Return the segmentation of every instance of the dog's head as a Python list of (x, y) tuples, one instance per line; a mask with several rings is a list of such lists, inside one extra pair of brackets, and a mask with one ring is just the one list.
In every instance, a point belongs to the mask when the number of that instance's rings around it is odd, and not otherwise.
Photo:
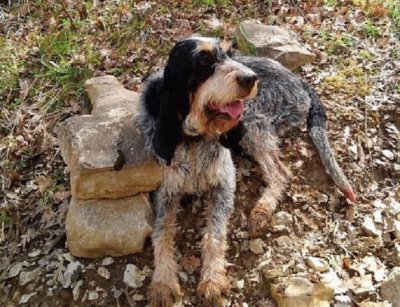
[(244, 111), (244, 101), (255, 96), (257, 92), (257, 76), (251, 69), (230, 58), (230, 44), (214, 38), (193, 37), (178, 42), (171, 51), (164, 72), (163, 84), (160, 93), (160, 110), (158, 116), (155, 137), (153, 145), (158, 155), (163, 158), (169, 163), (171, 160), (177, 145), (181, 139), (182, 135), (197, 136), (203, 136), (207, 138), (216, 138), (221, 134), (228, 131), (237, 125)]

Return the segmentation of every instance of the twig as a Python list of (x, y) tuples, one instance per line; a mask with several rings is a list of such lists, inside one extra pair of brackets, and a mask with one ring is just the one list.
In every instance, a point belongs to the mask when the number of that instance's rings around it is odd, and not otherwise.
[(126, 297), (128, 305), (132, 307), (135, 307), (135, 303), (132, 300), (129, 294), (127, 287), (123, 288), (122, 290)]
[(294, 0), (290, 0), (289, 2), (291, 2), (293, 6), (295, 6), (298, 11), (307, 22), (310, 23), (310, 21), (300, 6), (299, 7), (298, 1)]
[(67, 16), (70, 20), (72, 28), (76, 28), (75, 25), (74, 21), (72, 17), (68, 12), (63, 1), (60, 1), (62, 7), (64, 12), (65, 12)]

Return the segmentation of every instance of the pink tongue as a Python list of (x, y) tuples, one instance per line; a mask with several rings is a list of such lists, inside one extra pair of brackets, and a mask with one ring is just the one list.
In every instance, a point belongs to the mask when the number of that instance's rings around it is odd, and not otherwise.
[(229, 114), (232, 119), (237, 119), (244, 111), (244, 106), (242, 101), (238, 100), (226, 105), (219, 105), (215, 107), (222, 113), (226, 113)]

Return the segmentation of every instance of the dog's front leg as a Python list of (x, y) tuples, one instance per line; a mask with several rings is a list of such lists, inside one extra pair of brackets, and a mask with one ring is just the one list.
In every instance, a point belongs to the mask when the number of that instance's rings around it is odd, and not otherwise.
[(155, 268), (151, 285), (148, 292), (149, 304), (155, 307), (169, 307), (174, 305), (174, 303), (180, 299), (182, 295), (177, 275), (178, 267), (175, 257), (175, 252), (174, 239), (176, 232), (176, 212), (180, 198), (176, 195), (168, 195), (163, 187), (156, 191), (155, 200), (156, 217), (154, 235), (153, 233), (154, 262)]
[(199, 295), (203, 297), (211, 306), (224, 306), (224, 301), (223, 296), (229, 291), (230, 287), (226, 274), (226, 263), (225, 259), (226, 241), (227, 224), (233, 208), (235, 184), (235, 175), (228, 177), (229, 182), (226, 182), (212, 189), (206, 197), (207, 213), (207, 223), (202, 241), (202, 256), (203, 262), (198, 290)]

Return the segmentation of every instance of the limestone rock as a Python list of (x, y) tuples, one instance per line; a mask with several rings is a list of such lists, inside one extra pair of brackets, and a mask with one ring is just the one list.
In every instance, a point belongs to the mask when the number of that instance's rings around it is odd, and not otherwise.
[(34, 282), (38, 281), (42, 272), (40, 267), (37, 268), (31, 271), (22, 271), (19, 276), (19, 284), (20, 286), (24, 286), (33, 281)]
[(333, 291), (327, 291), (319, 284), (315, 285), (308, 280), (302, 277), (293, 276), (291, 277), (286, 277), (280, 278), (275, 282), (273, 284), (271, 288), (271, 295), (277, 303), (279, 307), (290, 307), (294, 306), (299, 307), (308, 307), (312, 306), (319, 307), (329, 307), (329, 301), (333, 296)]
[(362, 225), (362, 229), (366, 232), (365, 233), (371, 236), (375, 236), (377, 237), (381, 236), (381, 230), (379, 230), (371, 217), (367, 216), (366, 216)]
[(35, 296), (37, 293), (38, 292), (34, 292), (29, 294), (24, 294), (21, 298), (19, 302), (20, 305), (28, 303), (31, 297)]
[(297, 41), (294, 33), (280, 27), (261, 24), (254, 20), (248, 20), (240, 23), (235, 33), (235, 39), (239, 50), (246, 54), (269, 57), (279, 62), (284, 66), (291, 70), (294, 70), (303, 65), (311, 62), (317, 57), (304, 46)]
[(359, 305), (359, 307), (392, 307), (393, 305), (386, 301), (382, 302), (361, 302)]
[(311, 256), (306, 259), (308, 266), (316, 271), (321, 272), (326, 272), (329, 267), (329, 265), (322, 259), (317, 257), (313, 257)]
[(101, 264), (103, 266), (108, 266), (114, 263), (114, 259), (111, 257), (108, 257), (104, 258)]
[(83, 266), (79, 261), (75, 261), (70, 263), (69, 263), (66, 270), (62, 276), (59, 280), (62, 285), (65, 289), (69, 288), (73, 282), (77, 279), (83, 267)]
[(142, 275), (137, 267), (133, 264), (127, 264), (123, 277), (123, 282), (127, 285), (132, 288), (138, 288), (142, 287), (143, 283), (141, 282), (144, 280), (145, 276)]
[(142, 132), (138, 124), (137, 110), (138, 104), (138, 94), (127, 90), (114, 77), (107, 76), (87, 80), (86, 87), (94, 105), (93, 114), (73, 117), (60, 124), (56, 131), (62, 155), (70, 170), (71, 178), (71, 195), (77, 199), (118, 198), (130, 196), (140, 192), (146, 192), (154, 190), (159, 184), (161, 180), (161, 169), (154, 156), (145, 150), (145, 140)]
[(107, 199), (89, 200), (79, 200), (72, 198), (66, 219), (67, 244), (70, 251), (73, 255), (80, 257), (119, 256), (141, 252), (143, 248), (144, 241), (152, 233), (152, 209), (148, 199), (148, 195), (142, 193), (134, 196), (116, 200)]
[(252, 252), (256, 254), (260, 254), (264, 252), (264, 249), (265, 243), (259, 238), (252, 240), (249, 243), (249, 248)]
[(272, 226), (279, 225), (291, 226), (293, 222), (293, 218), (292, 215), (284, 211), (280, 211), (280, 212), (275, 213), (272, 218), (271, 223)]
[(99, 115), (104, 114), (115, 109), (119, 109), (120, 108), (128, 110), (132, 110), (135, 105), (139, 99), (139, 94), (135, 92), (127, 90), (123, 86), (116, 77), (109, 75), (98, 77), (90, 79), (85, 82), (85, 88), (92, 103), (93, 107), (92, 111), (92, 115)]
[[(153, 190), (157, 187), (161, 180), (161, 171), (160, 167), (153, 157), (144, 150), (144, 139), (140, 131), (135, 125), (133, 117), (123, 110), (114, 110), (112, 117), (108, 118), (104, 116), (81, 116), (72, 118), (62, 123), (57, 130), (60, 148), (64, 159), (69, 167), (71, 176), (71, 194), (78, 199), (111, 198), (119, 198)], [(114, 170), (115, 164), (122, 163), (124, 159), (124, 164), (121, 170)]]
[(382, 281), (381, 290), (381, 294), (383, 299), (386, 300), (391, 303), (393, 307), (400, 307), (400, 267), (395, 267), (388, 277), (383, 283)]
[(18, 262), (14, 264), (10, 267), (10, 269), (8, 275), (9, 278), (15, 277), (15, 276), (19, 275), (20, 272), (23, 266), (23, 264), (22, 262)]
[(271, 224), (273, 232), (286, 231), (284, 230), (290, 231), (292, 227), (293, 221), (293, 216), (288, 213), (284, 211), (281, 211), (274, 214), (271, 220)]

